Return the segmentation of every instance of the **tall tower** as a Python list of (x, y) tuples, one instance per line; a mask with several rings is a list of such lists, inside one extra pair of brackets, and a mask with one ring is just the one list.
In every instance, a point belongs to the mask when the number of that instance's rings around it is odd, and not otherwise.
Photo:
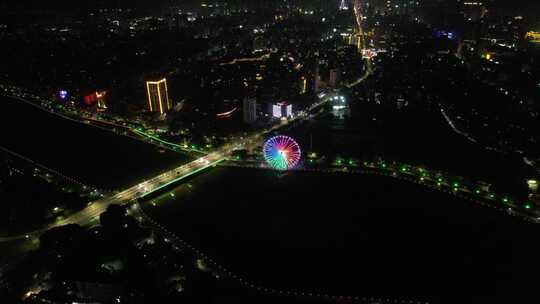
[(243, 102), (243, 121), (249, 124), (255, 123), (257, 119), (257, 105), (256, 98), (254, 97), (245, 97), (244, 101)]
[(160, 112), (158, 113), (163, 114), (172, 108), (172, 106), (168, 96), (167, 83), (166, 78), (156, 81), (147, 81), (146, 85), (148, 100), (149, 112)]
[(348, 4), (348, 0), (340, 0), (339, 10), (348, 10), (349, 8)]
[(311, 76), (310, 82), (310, 86), (309, 90), (314, 94), (318, 93), (320, 88), (321, 83), (320, 74), (319, 59), (317, 56), (314, 61), (314, 65), (312, 68), (310, 78)]
[(338, 85), (340, 81), (340, 69), (338, 68), (334, 68), (330, 70), (328, 85), (333, 88), (337, 88)]
[(103, 111), (104, 111), (108, 108), (106, 100), (106, 97), (107, 91), (100, 91), (102, 92), (97, 92), (95, 93), (97, 98), (97, 106), (98, 110)]

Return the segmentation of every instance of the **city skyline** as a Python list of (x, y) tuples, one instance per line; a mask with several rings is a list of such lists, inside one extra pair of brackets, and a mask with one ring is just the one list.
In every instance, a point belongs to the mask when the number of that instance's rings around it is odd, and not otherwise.
[(0, 3), (0, 64), (1, 133), (0, 158), (0, 303), (198, 303), (373, 304), (538, 303), (531, 274), (540, 270), (533, 259), (540, 251), (536, 243), (536, 229), (540, 223), (540, 32), (537, 2), (465, 1), (338, 0), (84, 1), (77, 3), (56, 0)]

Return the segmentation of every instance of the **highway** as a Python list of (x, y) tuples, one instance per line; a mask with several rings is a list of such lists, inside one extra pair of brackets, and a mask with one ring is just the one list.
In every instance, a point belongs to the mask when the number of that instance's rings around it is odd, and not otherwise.
[[(366, 45), (363, 28), (362, 27), (362, 23), (361, 4), (359, 0), (354, 0), (354, 7), (355, 19), (357, 28), (356, 33), (360, 38), (359, 52), (361, 52)], [(347, 88), (352, 88), (365, 81), (373, 72), (373, 65), (371, 59), (366, 57), (365, 59), (366, 65), (366, 70), (363, 76), (356, 80), (346, 85)]]
[(258, 57), (253, 57), (243, 58), (233, 59), (232, 61), (224, 63), (221, 63), (220, 66), (231, 65), (238, 64), (236, 63), (251, 62), (255, 62), (262, 61), (266, 60), (270, 58), (270, 54), (264, 54)]

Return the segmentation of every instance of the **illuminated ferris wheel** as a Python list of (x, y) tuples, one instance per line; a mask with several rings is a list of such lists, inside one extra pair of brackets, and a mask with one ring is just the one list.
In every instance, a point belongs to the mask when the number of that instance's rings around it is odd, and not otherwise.
[(266, 141), (263, 147), (263, 151), (266, 162), (273, 168), (279, 170), (287, 170), (295, 167), (299, 163), (301, 156), (301, 151), (300, 147), (296, 141), (290, 137), (281, 135), (270, 138)]

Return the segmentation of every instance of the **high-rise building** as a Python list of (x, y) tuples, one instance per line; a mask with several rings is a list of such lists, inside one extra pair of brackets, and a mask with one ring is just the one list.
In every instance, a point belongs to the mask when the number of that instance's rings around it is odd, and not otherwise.
[(335, 69), (331, 69), (329, 73), (329, 78), (328, 85), (332, 88), (336, 88), (338, 85), (340, 81), (340, 70), (337, 68), (333, 68)]
[(147, 81), (146, 85), (148, 100), (149, 112), (160, 112), (158, 113), (163, 114), (172, 108), (172, 106), (168, 96), (167, 82), (165, 78), (157, 81)]
[(528, 186), (531, 193), (538, 193), (538, 181), (533, 179), (531, 179), (527, 181)]
[(308, 85), (307, 82), (307, 78), (305, 76), (301, 76), (300, 81), (300, 86), (299, 84), (300, 90), (300, 94), (306, 94)]
[(107, 91), (96, 91), (92, 93), (84, 96), (83, 100), (86, 106), (93, 106), (97, 104), (97, 109), (101, 111), (103, 111), (107, 109), (106, 98)]
[(244, 122), (251, 124), (257, 121), (257, 105), (256, 98), (252, 97), (246, 97), (243, 102), (243, 118)]
[(292, 115), (292, 105), (285, 102), (281, 102), (272, 105), (272, 117), (275, 118), (284, 118), (291, 117)]
[(103, 111), (104, 111), (108, 108), (106, 100), (106, 97), (107, 91), (102, 91), (100, 92), (96, 92), (97, 102), (97, 106), (98, 110)]
[(340, 0), (339, 10), (348, 10), (349, 8), (348, 0)]
[(314, 83), (313, 87), (314, 93), (318, 93), (320, 90), (321, 84), (321, 80), (319, 64), (317, 61), (314, 76)]
[(306, 76), (304, 76), (307, 80), (307, 91), (311, 94), (315, 94), (319, 92), (320, 86), (320, 80), (321, 82), (320, 75), (319, 62), (318, 58), (314, 58), (312, 62), (308, 65), (306, 72)]

